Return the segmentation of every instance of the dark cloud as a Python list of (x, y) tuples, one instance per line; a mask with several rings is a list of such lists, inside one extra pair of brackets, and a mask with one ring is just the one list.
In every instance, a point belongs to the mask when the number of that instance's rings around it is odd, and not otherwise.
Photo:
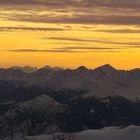
[(89, 40), (85, 39), (72, 38), (58, 37), (53, 37), (49, 38), (42, 38), (45, 39), (58, 40), (62, 41), (60, 40), (64, 41), (68, 41), (81, 42), (91, 42), (96, 43), (109, 44), (120, 45), (124, 45), (128, 47), (130, 46), (131, 47), (135, 47), (133, 48), (137, 47), (137, 49), (140, 45), (140, 42), (117, 42), (113, 41), (101, 40), (97, 40), (91, 39), (93, 40), (87, 39)]
[[(53, 23), (74, 24), (105, 24), (126, 25), (140, 25), (140, 1), (138, 0), (0, 0), (0, 9), (9, 9), (9, 7), (13, 7), (14, 11), (18, 10), (25, 11), (31, 11), (27, 14), (18, 14), (18, 12), (12, 13), (13, 14), (7, 13), (10, 15), (5, 15), (5, 18), (9, 20), (21, 21), (26, 22), (47, 23)], [(61, 14), (56, 15), (58, 14), (52, 16), (51, 12), (48, 15), (42, 15), (38, 13), (34, 13), (34, 11), (36, 12), (47, 11), (48, 9), (49, 13), (50, 11), (61, 12)], [(72, 12), (69, 16), (64, 14)], [(7, 6), (6, 8), (4, 7)]]
[(45, 50), (31, 49), (16, 49), (14, 50), (6, 50), (4, 51), (13, 52), (36, 52), (34, 53), (39, 52), (43, 52), (41, 53), (46, 52), (72, 52), (72, 53), (77, 51), (68, 50), (58, 49), (51, 49)]
[(93, 6), (111, 7), (128, 8), (139, 8), (140, 6), (140, 1), (138, 0), (132, 0), (134, 1), (130, 0), (1, 0), (0, 3), (0, 4), (5, 5), (44, 5), (48, 6), (57, 7), (71, 6), (75, 7), (77, 6), (84, 7), (88, 7), (86, 8)]
[(128, 33), (126, 34), (131, 33), (140, 33), (140, 29), (107, 29), (103, 30), (94, 30), (98, 32), (102, 32), (115, 33)]
[(13, 20), (27, 22), (44, 23), (54, 23), (71, 24), (106, 24), (123, 25), (140, 25), (140, 16), (132, 16), (127, 15), (123, 16), (119, 15), (107, 15), (103, 16), (101, 15), (83, 14), (82, 16), (82, 14), (71, 16), (66, 16), (60, 15), (62, 16), (56, 16), (52, 17), (47, 15), (42, 15), (38, 16), (33, 14), (28, 15), (24, 15), (20, 16), (15, 14), (10, 17), (8, 17), (9, 20)]
[(58, 42), (56, 43), (46, 43), (48, 44), (52, 44), (59, 45), (57, 44), (62, 45), (83, 45), (87, 43), (81, 42), (72, 42), (74, 43), (70, 42), (65, 43), (61, 42), (63, 43)]
[(94, 40), (81, 39), (76, 38), (72, 38), (58, 37), (51, 37), (49, 38), (41, 38), (44, 39), (57, 40), (67, 41), (71, 41), (82, 42), (92, 42)]
[(16, 31), (14, 30), (23, 31), (64, 31), (64, 29), (60, 28), (46, 28), (40, 27), (42, 28), (36, 27), (0, 27), (0, 31)]
[(56, 49), (60, 49), (61, 51), (61, 49), (68, 50), (116, 50), (119, 49), (117, 50), (122, 49), (127, 49), (125, 48), (121, 48), (117, 47), (119, 48), (111, 47), (88, 47), (90, 46), (85, 47), (77, 46), (73, 46), (75, 47), (70, 47), (58, 48)]
[(86, 4), (94, 4), (98, 6), (109, 7), (124, 8), (139, 8), (140, 6), (140, 1), (138, 0), (132, 0), (134, 1), (130, 0), (84, 0), (82, 1), (86, 3), (84, 4), (88, 3)]
[(95, 52), (117, 52), (117, 51), (125, 48), (117, 48), (101, 47), (88, 47), (90, 46), (84, 47), (75, 46), (73, 47), (68, 47), (54, 48), (45, 50), (33, 49), (20, 49), (10, 50), (6, 50), (4, 51), (13, 52), (35, 52), (33, 53), (40, 52), (44, 53), (47, 52), (54, 52), (55, 54), (55, 52), (59, 53), (57, 52), (62, 53), (80, 53)]

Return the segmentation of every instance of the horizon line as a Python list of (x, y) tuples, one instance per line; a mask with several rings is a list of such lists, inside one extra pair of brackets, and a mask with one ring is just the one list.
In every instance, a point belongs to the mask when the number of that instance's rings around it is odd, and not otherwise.
[(27, 65), (13, 65), (4, 67), (0, 67), (0, 69), (6, 69), (4, 70), (8, 69), (12, 69), (13, 68), (14, 69), (27, 68), (27, 67), (36, 69), (37, 70), (42, 69), (46, 67), (47, 69), (47, 66), (49, 70), (49, 68), (52, 69), (58, 69), (56, 68), (61, 69), (68, 70), (66, 69), (75, 70), (81, 67), (84, 67), (89, 70), (93, 70), (104, 66), (108, 66), (113, 68), (117, 70), (132, 71), (130, 70), (140, 69), (140, 67), (136, 67), (128, 69), (122, 68), (118, 68), (114, 66), (111, 64), (106, 63), (98, 66), (93, 66), (92, 68), (84, 65), (79, 65), (71, 67), (65, 66), (56, 66), (58, 65), (54, 66), (48, 65), (41, 66)]

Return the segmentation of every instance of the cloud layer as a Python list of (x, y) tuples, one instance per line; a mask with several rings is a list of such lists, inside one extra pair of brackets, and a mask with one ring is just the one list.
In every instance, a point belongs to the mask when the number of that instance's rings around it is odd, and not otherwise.
[(55, 48), (43, 50), (39, 49), (19, 49), (7, 50), (4, 51), (8, 52), (18, 52), (16, 53), (20, 52), (19, 53), (25, 52), (29, 53), (28, 52), (36, 53), (40, 52), (39, 53), (51, 52), (56, 53), (54, 52), (59, 53), (57, 52), (62, 53), (60, 52), (65, 53), (80, 53), (95, 52), (117, 52), (122, 49), (126, 49), (124, 48), (117, 48), (111, 47), (113, 48), (109, 47), (94, 47), (90, 46), (92, 47), (88, 46), (83, 47), (79, 46), (73, 46), (71, 47), (65, 47)]
[[(128, 39), (125, 41), (116, 41), (110, 40), (105, 37), (101, 39), (102, 34), (99, 35), (97, 32), (112, 34), (125, 34), (129, 33), (134, 34), (140, 34), (140, 1), (138, 0), (77, 0), (0, 0), (0, 32), (27, 31), (47, 31), (55, 33), (53, 35), (49, 34), (47, 38), (43, 38), (41, 33), (40, 33), (42, 43), (45, 47), (45, 43), (47, 44), (52, 43), (51, 49), (44, 50), (28, 49), (24, 49), (25, 46), (23, 46), (23, 49), (6, 50), (12, 52), (73, 52), (79, 53), (88, 52), (101, 52), (103, 51), (108, 52), (112, 51), (116, 52), (121, 50), (130, 48), (131, 49), (136, 48), (140, 48), (140, 43), (137, 41), (128, 41)], [(81, 35), (77, 38), (71, 36), (74, 35), (75, 31), (77, 31), (79, 36), (80, 31), (85, 31), (81, 33), (87, 33), (87, 38), (82, 39)], [(9, 25), (1, 25), (1, 21), (7, 21), (15, 24), (11, 26)], [(94, 32), (98, 37), (93, 36), (86, 30)], [(58, 44), (58, 48), (55, 48), (55, 44), (53, 47), (53, 43)], [(109, 28), (111, 27), (115, 27), (117, 26), (123, 26), (120, 28)], [(65, 36), (65, 31), (67, 31), (67, 38), (63, 36)], [(96, 28), (99, 25), (104, 28)], [(134, 28), (122, 28), (125, 26)], [(59, 43), (63, 44), (62, 41), (64, 46), (61, 47)], [(81, 25), (80, 29), (76, 27)], [(88, 28), (83, 27), (93, 26)]]
[(130, 46), (136, 48), (134, 47), (139, 48), (140, 48), (140, 42), (120, 42), (114, 41), (100, 40), (102, 39), (98, 40), (92, 39), (93, 40), (85, 39), (73, 38), (59, 37), (52, 37), (48, 38), (42, 38), (44, 39), (57, 40), (62, 41), (66, 41), (81, 42), (90, 42), (103, 44), (107, 44), (120, 45), (124, 45), (128, 47), (129, 49)]
[(22, 4), (27, 5), (41, 5), (57, 7), (61, 7), (72, 6), (74, 7), (78, 5), (78, 6), (85, 7), (98, 6), (109, 7), (126, 8), (139, 8), (140, 4), (140, 1), (138, 0), (126, 0), (128, 1), (124, 0), (103, 0), (105, 1), (101, 0), (11, 0), (13, 1), (9, 0), (1, 0), (0, 3), (2, 5), (24, 5)]
[(0, 26), (0, 31), (9, 31), (7, 32), (12, 31), (16, 31), (14, 30), (19, 31), (64, 31), (64, 29), (60, 28), (50, 28), (36, 27), (12, 27), (8, 26), (10, 27), (6, 26), (4, 27), (3, 25), (1, 28)]
[[(18, 14), (18, 12), (12, 13), (13, 14), (8, 13), (2, 17), (7, 18), (9, 20), (21, 21), (26, 22), (51, 23), (78, 24), (105, 24), (126, 25), (140, 25), (140, 1), (138, 0), (86, 0), (1, 0), (0, 3), (0, 9), (4, 9), (4, 8), (13, 10), (22, 11), (26, 10), (26, 14)], [(45, 11), (47, 13), (41, 14), (41, 13)]]

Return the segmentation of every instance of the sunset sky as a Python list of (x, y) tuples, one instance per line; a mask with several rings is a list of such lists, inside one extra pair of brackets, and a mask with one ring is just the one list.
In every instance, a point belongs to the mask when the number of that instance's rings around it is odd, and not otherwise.
[(0, 0), (0, 67), (9, 67), (15, 65), (23, 66), (27, 65), (41, 67), (45, 65), (67, 67), (74, 68), (80, 65), (84, 65), (90, 68), (93, 68), (108, 63), (119, 69), (131, 69), (140, 67), (140, 0)]

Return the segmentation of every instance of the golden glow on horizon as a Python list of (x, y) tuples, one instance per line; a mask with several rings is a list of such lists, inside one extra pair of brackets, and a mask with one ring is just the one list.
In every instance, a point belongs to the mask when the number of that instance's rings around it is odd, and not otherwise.
[[(139, 28), (133, 26), (109, 25), (93, 25), (89, 24), (85, 25), (81, 24), (51, 24), (28, 22), (18, 22), (14, 21), (2, 20), (0, 23), (0, 67), (9, 67), (13, 65), (28, 65), (40, 67), (46, 65), (68, 67), (74, 68), (83, 65), (92, 68), (108, 63), (120, 69), (129, 69), (133, 68), (140, 67), (140, 41), (140, 33), (136, 32)], [(129, 33), (125, 32), (125, 28), (127, 32), (131, 30), (134, 32)], [(44, 30), (39, 29), (44, 27)], [(101, 47), (103, 49), (97, 49)], [(66, 48), (73, 48), (69, 49)], [(48, 50), (55, 50), (51, 51)]]

